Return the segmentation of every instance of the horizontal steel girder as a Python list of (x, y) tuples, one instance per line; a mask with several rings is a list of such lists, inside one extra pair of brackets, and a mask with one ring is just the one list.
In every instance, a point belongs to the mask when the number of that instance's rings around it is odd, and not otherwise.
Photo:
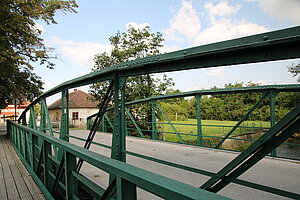
[(41, 97), (47, 97), (62, 91), (62, 89), (67, 89), (85, 85), (101, 81), (112, 80), (116, 72), (122, 77), (154, 73), (178, 71), (183, 70), (198, 69), (212, 67), (233, 65), (260, 62), (299, 58), (300, 56), (300, 26), (254, 35), (226, 41), (200, 46), (163, 54), (151, 56), (115, 65), (65, 82), (51, 89), (32, 102), (33, 105), (38, 102)]

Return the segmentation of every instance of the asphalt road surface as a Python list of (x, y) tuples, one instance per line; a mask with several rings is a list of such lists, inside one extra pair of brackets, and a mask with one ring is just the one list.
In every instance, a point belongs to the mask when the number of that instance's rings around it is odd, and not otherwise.
[[(238, 155), (237, 153), (218, 150), (214, 150), (177, 144), (148, 140), (131, 137), (127, 137), (127, 150), (141, 154), (184, 165), (213, 172), (217, 172)], [(284, 160), (283, 159), (265, 158), (258, 163), (238, 178), (256, 183), (262, 184), (300, 194), (300, 162)], [(191, 172), (175, 168), (139, 158), (133, 156), (127, 155), (127, 163), (156, 173), (197, 187), (200, 187), (209, 177)], [(273, 194), (253, 189), (235, 184), (230, 184), (217, 193), (235, 199), (268, 199), (272, 200), (277, 199), (288, 199), (283, 197)], [(108, 174), (84, 162), (81, 172), (103, 187), (107, 187), (108, 179)], [(111, 145), (111, 134), (103, 133), (97, 133), (93, 141), (103, 144)], [(90, 150), (106, 156), (110, 156), (110, 150), (96, 145), (92, 144)], [(138, 191), (138, 199), (159, 199), (159, 198), (140, 189)], [(70, 134), (71, 135), (86, 139), (89, 131), (81, 130), (72, 130)], [(70, 142), (83, 147), (84, 142), (74, 139), (70, 139)]]

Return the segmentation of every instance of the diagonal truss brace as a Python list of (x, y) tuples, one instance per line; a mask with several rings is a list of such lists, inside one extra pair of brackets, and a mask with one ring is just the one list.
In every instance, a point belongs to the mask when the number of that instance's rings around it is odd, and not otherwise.
[(112, 129), (113, 131), (114, 129), (113, 125), (111, 121), (108, 117), (107, 114), (104, 114), (103, 118), (109, 123), (109, 125)]
[(236, 130), (242, 123), (243, 122), (247, 119), (252, 112), (262, 103), (265, 98), (269, 96), (269, 93), (265, 93), (255, 104), (240, 120), (235, 126), (231, 129), (215, 147), (216, 149), (220, 147), (223, 142)]
[(141, 129), (137, 123), (133, 116), (128, 109), (129, 108), (126, 108), (126, 112), (127, 114), (130, 118), (132, 122), (136, 128), (141, 138), (145, 138), (144, 134), (143, 134)]
[(218, 192), (230, 183), (230, 179), (234, 179), (238, 177), (246, 171), (253, 166), (277, 147), (290, 137), (296, 132), (300, 130), (300, 104), (299, 104), (276, 124), (266, 133), (262, 136), (242, 153), (234, 159), (222, 169), (213, 177), (203, 184), (200, 188), (213, 192)]
[(160, 110), (164, 117), (167, 121), (168, 123), (176, 134), (180, 141), (180, 143), (185, 144), (185, 143), (180, 135), (180, 134), (170, 120), (167, 116), (165, 112), (163, 110), (156, 101), (156, 105), (159, 110)]
[[(100, 119), (102, 119), (103, 116), (106, 111), (106, 109), (112, 97), (113, 93), (113, 89), (114, 81), (111, 81), (105, 96), (100, 106), (99, 111), (93, 124), (92, 129), (91, 129), (85, 144), (84, 147), (84, 148), (89, 149), (89, 148), (94, 137), (98, 128)], [(79, 172), (81, 167), (83, 163), (83, 160), (81, 159), (80, 158), (77, 164), (76, 171)]]

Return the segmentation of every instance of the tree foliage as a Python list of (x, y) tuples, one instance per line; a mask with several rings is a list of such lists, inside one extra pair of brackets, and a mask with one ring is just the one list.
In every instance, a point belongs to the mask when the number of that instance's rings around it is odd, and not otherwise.
[(53, 68), (54, 64), (49, 60), (54, 57), (51, 54), (52, 49), (45, 46), (41, 37), (40, 36), (42, 31), (36, 28), (36, 23), (39, 19), (49, 24), (55, 24), (56, 22), (54, 18), (55, 12), (58, 10), (65, 12), (77, 12), (74, 10), (77, 6), (75, 1), (51, 0), (46, 1), (42, 0), (28, 1), (30, 0), (1, 0), (0, 5), (0, 89), (0, 108), (5, 107), (12, 99), (17, 98), (23, 100), (30, 100), (41, 93), (42, 85), (41, 79), (32, 72), (33, 68), (32, 63), (37, 62), (44, 64), (49, 68)]
[[(189, 118), (189, 114), (187, 111), (189, 107), (189, 101), (183, 97), (178, 97), (180, 98), (176, 98), (168, 99), (160, 101), (161, 106), (164, 111), (167, 115), (170, 120), (175, 121), (180, 120), (178, 121), (183, 121), (188, 119)], [(170, 89), (169, 88), (166, 92), (166, 94), (173, 94), (180, 93), (181, 91), (177, 89), (176, 90)], [(160, 115), (159, 114), (159, 118), (163, 119), (164, 118)]]
[[(116, 35), (110, 37), (109, 40), (112, 47), (111, 52), (106, 52), (95, 55), (94, 59), (95, 65), (93, 71), (97, 71), (116, 64), (152, 55), (159, 54), (159, 48), (163, 46), (162, 43), (164, 40), (161, 33), (151, 33), (149, 25), (139, 30), (129, 25), (128, 31), (123, 33), (117, 32)], [(160, 79), (156, 78), (152, 75), (146, 74), (147, 75), (134, 76), (128, 77), (126, 83), (126, 101), (130, 101), (147, 98), (153, 96), (164, 94), (167, 88), (174, 85), (171, 78), (169, 78), (165, 75)], [(146, 103), (146, 104), (135, 106), (131, 106), (130, 109), (136, 116), (140, 116), (139, 120), (151, 121), (151, 105)], [(91, 86), (89, 92), (97, 101), (101, 101), (105, 94), (109, 82), (100, 82)], [(151, 127), (146, 124), (143, 128), (148, 129)]]
[[(237, 121), (241, 119), (253, 106), (261, 97), (261, 93), (241, 93), (239, 94), (229, 94), (206, 96), (202, 96), (200, 104), (201, 111), (201, 115), (202, 119), (211, 120), (226, 120)], [(277, 95), (276, 100), (276, 114), (277, 120), (282, 118), (284, 116), (300, 102), (300, 94), (295, 92), (282, 92)], [(270, 103), (269, 99), (265, 99), (260, 106), (254, 110), (248, 119), (251, 120), (259, 120), (266, 121), (270, 120)], [(188, 110), (189, 118), (196, 118), (196, 101), (194, 97), (190, 101), (190, 105)], [(225, 88), (243, 87), (244, 83), (239, 83), (231, 84), (225, 84)], [(259, 85), (251, 82), (246, 84), (246, 87), (255, 86)], [(216, 87), (213, 88), (216, 89)]]

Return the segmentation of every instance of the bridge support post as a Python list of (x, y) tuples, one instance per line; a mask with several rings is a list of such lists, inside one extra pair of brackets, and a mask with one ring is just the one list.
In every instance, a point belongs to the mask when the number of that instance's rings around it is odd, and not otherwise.
[(113, 132), (112, 145), (111, 158), (125, 162), (126, 162), (125, 143), (125, 125), (126, 121), (125, 116), (125, 81), (127, 80), (122, 79), (121, 80), (119, 76), (116, 72), (114, 79), (114, 125)]
[[(270, 97), (269, 95), (270, 101), (270, 127), (273, 127), (275, 125), (276, 121), (276, 113), (275, 100), (277, 99), (275, 99), (278, 93), (274, 92), (276, 91), (271, 90), (270, 93)], [(275, 148), (271, 153), (272, 158), (277, 156), (277, 152)]]
[(202, 133), (202, 129), (201, 114), (200, 103), (201, 95), (197, 94), (196, 97), (196, 108), (197, 124), (197, 142), (199, 146), (203, 146)]
[(44, 109), (42, 109), (42, 104), (43, 98), (41, 98), (40, 103), (41, 108), (41, 112), (40, 116), (41, 114), (40, 123), (40, 131), (44, 133), (46, 133), (46, 114)]
[(72, 172), (74, 172), (76, 169), (76, 156), (72, 155), (71, 153), (65, 152), (65, 160), (64, 158), (65, 166), (65, 173), (66, 191), (66, 198), (67, 200), (72, 199), (74, 199), (73, 196), (78, 196), (78, 181), (74, 176)]
[(44, 180), (44, 184), (49, 191), (52, 187), (52, 183), (50, 175), (50, 171), (52, 170), (52, 162), (50, 158), (49, 159), (49, 155), (53, 155), (51, 153), (52, 151), (51, 144), (45, 140), (43, 142), (43, 163), (44, 165), (43, 170)]
[(152, 115), (151, 114), (152, 118), (152, 139), (157, 140), (158, 140), (158, 137), (156, 123), (156, 116), (155, 111), (156, 107), (155, 104), (156, 106), (156, 101), (151, 101)]
[(117, 199), (128, 200), (135, 200), (137, 199), (137, 195), (136, 185), (120, 177), (116, 177), (117, 193)]
[(69, 100), (68, 89), (63, 89), (62, 92), (61, 104), (62, 106), (61, 122), (60, 129), (60, 139), (64, 140), (65, 141), (69, 141), (67, 136), (69, 133), (69, 108), (68, 110), (69, 104)]

